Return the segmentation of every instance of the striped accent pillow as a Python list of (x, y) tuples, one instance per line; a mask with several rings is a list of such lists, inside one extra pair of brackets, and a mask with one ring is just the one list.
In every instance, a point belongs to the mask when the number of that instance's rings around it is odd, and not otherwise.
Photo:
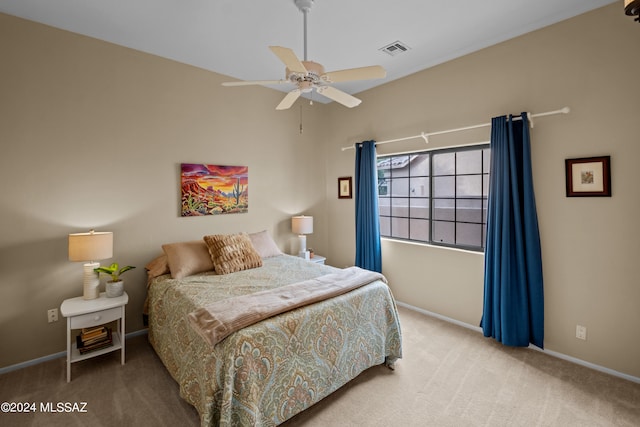
[(216, 273), (221, 275), (263, 266), (262, 265), (262, 259), (260, 255), (254, 248), (248, 233), (237, 233), (239, 234), (221, 235), (212, 235), (204, 236), (203, 238), (208, 248)]

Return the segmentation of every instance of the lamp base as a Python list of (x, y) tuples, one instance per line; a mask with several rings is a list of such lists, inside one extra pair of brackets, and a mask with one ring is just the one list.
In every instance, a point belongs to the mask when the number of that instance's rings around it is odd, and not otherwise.
[(84, 264), (83, 289), (83, 299), (88, 300), (95, 299), (99, 297), (99, 288), (100, 282), (98, 273), (95, 272), (94, 269), (100, 267), (100, 263), (95, 262)]
[(299, 253), (306, 252), (306, 239), (307, 241), (306, 235), (302, 234), (301, 234), (297, 237), (299, 237), (299, 243), (300, 241), (299, 248)]

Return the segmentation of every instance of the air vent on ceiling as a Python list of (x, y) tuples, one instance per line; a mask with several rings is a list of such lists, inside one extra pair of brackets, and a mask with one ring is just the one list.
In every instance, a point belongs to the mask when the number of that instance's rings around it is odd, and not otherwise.
[(404, 52), (408, 51), (410, 48), (405, 44), (399, 41), (396, 41), (379, 49), (380, 50), (392, 56), (395, 56)]

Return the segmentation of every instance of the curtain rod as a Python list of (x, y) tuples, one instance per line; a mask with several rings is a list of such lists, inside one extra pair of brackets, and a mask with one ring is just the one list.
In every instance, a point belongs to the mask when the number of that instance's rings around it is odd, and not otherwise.
[[(417, 135), (401, 138), (377, 142), (376, 145), (408, 140), (418, 138), (424, 138), (425, 143), (429, 143), (428, 137), (431, 136), (444, 134), (473, 129), (491, 126), (491, 122), (487, 123), (452, 129), (427, 133), (421, 132), (423, 133)], [(567, 114), (571, 111), (569, 107), (564, 107), (562, 109), (535, 114), (527, 113), (529, 119), (530, 127), (533, 128), (533, 122), (532, 118), (540, 117), (559, 114)], [(342, 151), (356, 148), (354, 143), (353, 145), (341, 148)], [(521, 117), (514, 117), (513, 120), (521, 120)]]

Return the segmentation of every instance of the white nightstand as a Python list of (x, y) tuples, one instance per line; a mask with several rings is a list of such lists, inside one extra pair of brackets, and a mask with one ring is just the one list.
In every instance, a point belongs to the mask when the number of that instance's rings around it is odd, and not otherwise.
[(325, 262), (326, 258), (322, 256), (316, 254), (315, 253), (313, 257), (308, 260), (310, 261), (319, 264), (325, 264)]
[[(101, 293), (98, 299), (86, 300), (80, 297), (64, 300), (60, 308), (61, 315), (67, 318), (67, 383), (71, 378), (71, 363), (87, 359), (121, 349), (121, 364), (125, 365), (125, 345), (124, 341), (125, 331), (125, 306), (128, 302), (128, 296), (126, 292), (121, 296), (107, 299), (105, 293)], [(112, 333), (113, 345), (109, 347), (84, 354), (80, 354), (76, 343), (71, 341), (71, 330), (103, 325), (118, 320), (118, 329)]]

